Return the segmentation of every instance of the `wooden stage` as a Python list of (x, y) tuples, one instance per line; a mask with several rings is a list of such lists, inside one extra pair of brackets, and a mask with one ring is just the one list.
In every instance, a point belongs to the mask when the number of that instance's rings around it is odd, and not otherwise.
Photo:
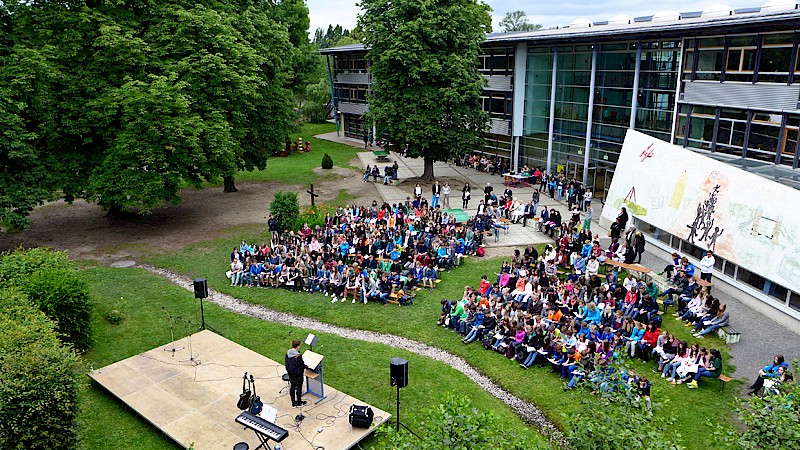
[[(278, 409), (275, 423), (289, 432), (288, 437), (280, 445), (287, 450), (312, 450), (319, 446), (329, 450), (351, 448), (373, 431), (375, 427), (389, 420), (390, 414), (372, 406), (375, 417), (370, 429), (352, 428), (347, 420), (351, 404), (366, 404), (329, 386), (324, 387), (325, 399), (316, 405), (317, 396), (306, 393), (303, 398), (309, 403), (302, 410), (306, 418), (297, 426), (294, 418), (301, 410), (292, 408), (286, 384), (281, 378), (285, 371), (284, 366), (214, 333), (207, 330), (192, 334), (192, 350), (200, 365), (194, 365), (191, 361), (180, 362), (189, 358), (187, 337), (94, 371), (90, 377), (185, 449), (193, 445), (195, 450), (230, 450), (238, 442), (247, 442), (252, 450), (260, 444), (254, 432), (234, 422), (240, 411), (236, 405), (242, 389), (242, 375), (246, 371), (256, 377), (256, 390), (265, 405)], [(172, 348), (187, 347), (174, 353), (163, 349)], [(332, 365), (335, 361), (326, 361), (322, 365)], [(114, 444), (124, 447), (124, 442)]]

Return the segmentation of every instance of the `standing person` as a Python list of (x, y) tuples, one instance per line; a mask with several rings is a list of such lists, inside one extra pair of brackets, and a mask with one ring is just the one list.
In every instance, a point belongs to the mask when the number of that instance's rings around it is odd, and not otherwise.
[(392, 167), (392, 179), (394, 180), (398, 180), (398, 173), (399, 167), (396, 160), (393, 164)]
[(368, 133), (365, 131), (363, 136), (364, 146), (365, 150), (368, 147), (369, 137)]
[(373, 145), (373, 141), (374, 139), (372, 131), (371, 130), (368, 134), (368, 146), (372, 146)]
[(415, 187), (414, 188), (414, 196), (416, 200), (420, 200), (422, 195), (422, 189), (420, 183), (416, 183)]
[(538, 205), (540, 200), (540, 194), (539, 189), (534, 189), (534, 191), (532, 195), (532, 201), (534, 213), (538, 209)]
[(445, 209), (450, 209), (449, 199), (450, 197), (451, 189), (448, 183), (446, 182), (442, 188), (442, 196), (443, 204)]
[(593, 193), (591, 188), (587, 188), (584, 195), (584, 209), (587, 210), (591, 207)]
[(468, 182), (465, 182), (464, 186), (462, 189), (462, 207), (463, 209), (467, 209), (471, 194), (471, 188)]
[(645, 250), (645, 246), (646, 242), (642, 232), (640, 230), (636, 230), (634, 234), (633, 241), (633, 247), (636, 253), (637, 257), (637, 263), (641, 263), (642, 254), (643, 254)]
[(590, 231), (591, 227), (591, 222), (593, 218), (593, 210), (591, 206), (591, 204), (587, 204), (587, 207), (584, 213), (583, 224), (583, 230)]
[(492, 196), (493, 192), (493, 188), (491, 185), (491, 183), (487, 183), (486, 187), (484, 189), (484, 201), (487, 205), (488, 204)]
[(298, 408), (308, 403), (302, 400), (302, 392), (303, 376), (306, 366), (299, 351), (302, 342), (297, 339), (292, 341), (292, 348), (288, 350), (285, 356), (285, 367), (289, 376), (290, 386), (290, 396), (292, 403), (292, 407)]
[(698, 265), (701, 273), (700, 278), (710, 283), (712, 278), (712, 273), (715, 263), (715, 259), (711, 250), (708, 250), (705, 255), (700, 261)]
[(621, 230), (624, 230), (626, 226), (629, 219), (629, 218), (626, 207), (623, 206), (620, 212), (617, 217), (617, 220), (620, 222)]
[(439, 198), (441, 194), (441, 187), (438, 182), (438, 181), (435, 180), (433, 185), (432, 186), (432, 193), (431, 208), (434, 209), (438, 206), (439, 202)]

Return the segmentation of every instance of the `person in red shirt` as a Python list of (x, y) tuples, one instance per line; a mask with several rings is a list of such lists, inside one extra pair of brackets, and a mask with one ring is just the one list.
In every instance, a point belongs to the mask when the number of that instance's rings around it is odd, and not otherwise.
[(481, 280), (478, 291), (479, 291), (481, 295), (485, 295), (491, 285), (491, 284), (488, 280), (486, 275), (483, 275), (481, 279)]
[(652, 323), (648, 323), (646, 327), (645, 332), (641, 340), (637, 344), (637, 349), (641, 358), (646, 361), (649, 361), (650, 353), (657, 343), (658, 337), (661, 330)]

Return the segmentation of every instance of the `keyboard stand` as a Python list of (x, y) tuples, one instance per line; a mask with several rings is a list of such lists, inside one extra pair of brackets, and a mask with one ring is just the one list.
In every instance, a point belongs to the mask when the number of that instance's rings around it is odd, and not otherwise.
[(253, 430), (252, 431), (254, 432), (258, 439), (260, 443), (254, 450), (258, 450), (262, 448), (266, 450), (272, 450), (268, 443), (269, 439), (268, 437), (267, 437), (263, 434), (257, 431)]

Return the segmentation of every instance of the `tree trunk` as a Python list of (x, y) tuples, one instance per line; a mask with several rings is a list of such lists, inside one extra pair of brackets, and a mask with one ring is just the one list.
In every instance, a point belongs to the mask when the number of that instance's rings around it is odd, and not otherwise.
[(110, 205), (106, 214), (105, 217), (111, 221), (114, 222), (120, 221), (124, 219), (124, 213), (127, 211), (120, 205)]
[(236, 192), (238, 191), (234, 183), (234, 176), (225, 176), (223, 177), (224, 183), (223, 192), (226, 193), (231, 193)]
[(429, 158), (424, 158), (424, 171), (422, 175), (422, 181), (427, 182), (433, 181), (435, 179), (433, 166), (434, 160)]

